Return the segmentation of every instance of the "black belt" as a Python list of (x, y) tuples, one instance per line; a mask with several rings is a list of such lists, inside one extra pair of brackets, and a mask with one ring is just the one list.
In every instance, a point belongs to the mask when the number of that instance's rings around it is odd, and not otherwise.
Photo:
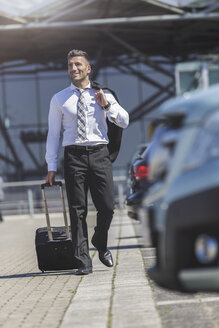
[(100, 145), (96, 145), (90, 146), (92, 145), (86, 146), (74, 145), (70, 145), (64, 147), (67, 149), (71, 149), (83, 151), (93, 151), (101, 149), (105, 146), (107, 145), (105, 144), (98, 144)]

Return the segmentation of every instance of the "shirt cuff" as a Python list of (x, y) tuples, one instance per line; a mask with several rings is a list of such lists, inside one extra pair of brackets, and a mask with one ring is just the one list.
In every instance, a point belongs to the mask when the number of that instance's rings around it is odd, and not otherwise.
[(111, 106), (109, 110), (107, 112), (108, 118), (114, 117), (112, 118), (116, 119), (118, 115), (118, 111), (114, 108)]
[(48, 171), (56, 171), (57, 169), (57, 165), (53, 163), (49, 163), (51, 164), (48, 164)]

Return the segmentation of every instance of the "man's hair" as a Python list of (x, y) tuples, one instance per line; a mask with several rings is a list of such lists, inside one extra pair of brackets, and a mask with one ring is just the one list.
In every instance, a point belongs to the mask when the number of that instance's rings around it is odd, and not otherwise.
[(70, 51), (69, 52), (67, 56), (68, 61), (71, 58), (79, 56), (84, 57), (88, 62), (89, 63), (90, 63), (90, 59), (88, 55), (85, 51), (74, 49)]

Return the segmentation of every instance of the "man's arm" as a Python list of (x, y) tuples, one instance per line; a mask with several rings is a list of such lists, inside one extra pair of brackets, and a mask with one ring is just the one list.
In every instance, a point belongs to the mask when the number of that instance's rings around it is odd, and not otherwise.
[(48, 132), (46, 146), (46, 156), (45, 156), (48, 167), (48, 173), (46, 178), (46, 182), (51, 184), (52, 185), (56, 175), (58, 156), (59, 143), (62, 120), (62, 113), (59, 107), (56, 99), (54, 95), (50, 103), (50, 108), (48, 120)]

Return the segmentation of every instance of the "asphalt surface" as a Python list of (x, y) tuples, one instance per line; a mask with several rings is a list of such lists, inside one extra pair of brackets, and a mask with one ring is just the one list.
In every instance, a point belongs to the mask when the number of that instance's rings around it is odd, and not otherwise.
[[(171, 291), (158, 286), (149, 278), (150, 287), (151, 286), (154, 299), (162, 324), (162, 327), (167, 328), (193, 328), (197, 327), (202, 328), (208, 328), (219, 327), (219, 292), (199, 293), (188, 293)], [(153, 248), (148, 247), (144, 247), (141, 249), (145, 264), (146, 270), (155, 263), (155, 252)], [(140, 224), (137, 222), (134, 223), (136, 232), (140, 237)], [(141, 238), (139, 238), (139, 242), (141, 242)]]

